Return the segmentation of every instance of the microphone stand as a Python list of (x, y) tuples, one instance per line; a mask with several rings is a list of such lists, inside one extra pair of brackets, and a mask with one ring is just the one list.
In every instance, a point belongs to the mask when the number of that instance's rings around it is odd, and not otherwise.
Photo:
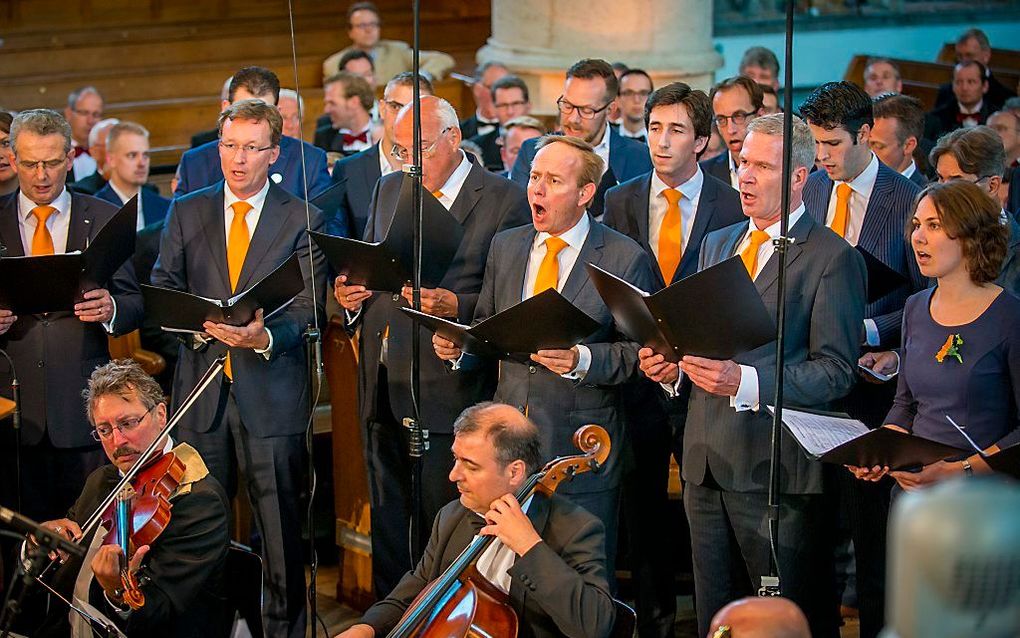
[(788, 236), (791, 193), (792, 157), (792, 67), (794, 0), (786, 0), (786, 22), (784, 96), (782, 180), (780, 236), (772, 241), (779, 259), (778, 266), (777, 293), (776, 383), (771, 438), (770, 478), (768, 496), (768, 527), (771, 559), (769, 573), (762, 576), (759, 596), (781, 596), (781, 576), (779, 566), (779, 537), (781, 449), (785, 348), (785, 305), (787, 250), (793, 239)]
[(7, 361), (11, 370), (11, 388), (14, 405), (12, 416), (12, 426), (14, 434), (15, 485), (16, 505), (18, 512), (23, 509), (22, 503), (21, 446), (21, 412), (20, 385), (18, 381), (14, 362), (5, 350), (0, 349), (0, 353)]

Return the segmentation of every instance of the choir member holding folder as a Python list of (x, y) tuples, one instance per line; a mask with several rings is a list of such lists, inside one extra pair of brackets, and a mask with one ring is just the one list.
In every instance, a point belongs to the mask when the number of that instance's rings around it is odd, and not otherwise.
[[(931, 186), (923, 191), (912, 220), (911, 243), (922, 274), (937, 279), (937, 286), (909, 297), (904, 313), (903, 339), (896, 400), (886, 419), (886, 426), (967, 450), (977, 448), (990, 455), (1020, 440), (1020, 300), (993, 283), (1006, 253), (1009, 230), (1000, 223), (1000, 208), (975, 185), (960, 180)], [(920, 488), (946, 478), (992, 471), (978, 451), (963, 458), (937, 461), (917, 471), (891, 471), (888, 466), (849, 467), (859, 479), (876, 481), (889, 473), (905, 491)]]

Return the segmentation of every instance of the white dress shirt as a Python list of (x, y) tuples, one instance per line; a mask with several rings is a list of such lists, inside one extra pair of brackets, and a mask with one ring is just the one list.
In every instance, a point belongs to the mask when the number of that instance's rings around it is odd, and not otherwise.
[[(252, 207), (245, 217), (245, 221), (248, 228), (249, 238), (253, 237), (264, 206), (271, 182), (267, 179), (262, 189), (252, 196), (242, 200), (233, 193), (228, 184), (224, 183), (224, 221), (225, 237), (230, 238), (230, 228), (234, 218), (234, 212), (231, 205), (239, 201), (245, 201)], [(254, 349), (254, 351), (264, 356), (267, 360), (271, 357), (273, 342), (273, 336), (269, 328), (264, 328), (269, 338), (269, 343), (265, 349)]]
[[(512, 579), (509, 571), (514, 565), (516, 558), (516, 553), (504, 544), (497, 538), (486, 549), (477, 560), (476, 566), (479, 572), (491, 583), (505, 593), (509, 593)], [(521, 507), (522, 511), (527, 514), (534, 496), (529, 496)], [(475, 513), (469, 515), (482, 517), (482, 515)]]
[(644, 127), (634, 133), (621, 124), (618, 129), (618, 133), (623, 137), (627, 138), (636, 139), (643, 141), (648, 139), (647, 129)]
[(391, 173), (395, 170), (390, 163), (386, 153), (383, 148), (381, 141), (379, 144), (379, 162), (381, 177), (383, 177)]
[[(681, 217), (681, 255), (686, 250), (693, 225), (704, 181), (704, 175), (700, 167), (696, 167), (696, 172), (690, 179), (676, 187), (683, 195), (679, 202)], [(653, 171), (649, 196), (649, 244), (656, 258), (659, 258), (659, 239), (662, 222), (666, 214), (668, 203), (663, 192), (671, 187), (660, 179), (657, 172)]]
[(966, 115), (972, 115), (975, 117), (966, 117), (961, 123), (961, 127), (966, 128), (970, 128), (976, 126), (980, 123), (977, 116), (980, 112), (983, 106), (983, 100), (980, 100), (974, 107), (968, 108), (958, 102), (958, 109), (961, 114)]
[(611, 134), (609, 124), (607, 120), (601, 141), (593, 147), (594, 152), (603, 160), (602, 172), (601, 175), (604, 175), (609, 168), (610, 148), (610, 138)]
[(461, 161), (451, 174), (443, 185), (438, 189), (442, 194), (438, 201), (448, 210), (450, 210), (464, 184), (472, 166), (466, 155), (463, 151), (459, 151), (462, 157)]
[[(136, 225), (136, 232), (141, 231), (145, 226), (143, 210), (143, 199), (141, 196), (141, 188), (137, 192), (138, 196), (139, 194)], [(118, 197), (122, 205), (131, 199), (135, 195), (129, 195), (118, 188), (112, 180), (109, 183), (111, 188)]]
[(727, 161), (729, 169), (730, 179), (730, 185), (736, 190), (740, 191), (739, 182), (738, 167), (729, 150), (726, 150)]
[[(65, 188), (49, 205), (57, 210), (46, 219), (46, 226), (51, 235), (55, 254), (67, 253), (67, 244), (70, 222), (71, 197), (69, 191)], [(18, 198), (19, 214), (19, 224), (25, 256), (33, 256), (31, 250), (33, 237), (39, 220), (31, 211), (38, 206), (19, 190)]]
[(904, 177), (911, 178), (916, 171), (917, 171), (917, 167), (915, 162), (912, 159), (910, 163), (901, 173)]
[[(93, 174), (98, 171), (98, 166), (96, 160), (90, 155), (86, 153), (82, 153), (74, 158), (73, 162), (74, 180), (80, 180)], [(72, 140), (72, 148), (78, 148), (82, 146)]]
[(355, 141), (349, 145), (342, 143), (343, 151), (347, 153), (352, 153), (361, 151), (369, 148), (373, 145), (372, 136), (372, 125), (371, 118), (362, 129), (356, 132), (346, 128), (338, 129), (338, 134), (342, 136), (345, 134), (354, 135), (359, 135), (363, 133), (367, 136), (364, 141), (359, 140)]

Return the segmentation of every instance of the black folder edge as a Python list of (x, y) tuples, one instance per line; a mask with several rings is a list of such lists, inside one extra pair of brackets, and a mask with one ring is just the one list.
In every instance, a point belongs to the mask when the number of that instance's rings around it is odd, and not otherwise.
[(986, 463), (997, 473), (1004, 474), (1016, 479), (1020, 479), (1020, 444), (1015, 444), (1005, 448), (994, 454), (983, 457)]
[(863, 248), (858, 244), (855, 249), (864, 257), (867, 273), (867, 303), (873, 303), (907, 283), (907, 278), (902, 274), (891, 268), (868, 251)]
[(649, 294), (617, 276), (591, 263), (586, 263), (585, 267), (594, 286), (608, 308), (621, 332), (640, 343), (642, 347), (649, 347), (655, 352), (664, 356), (665, 360), (671, 363), (678, 363), (680, 356), (664, 331), (661, 320), (655, 317), (645, 300)]

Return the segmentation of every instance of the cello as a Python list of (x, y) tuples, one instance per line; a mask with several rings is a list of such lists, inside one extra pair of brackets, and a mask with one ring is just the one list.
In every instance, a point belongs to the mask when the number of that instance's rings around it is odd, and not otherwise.
[[(445, 571), (422, 591), (394, 629), (388, 634), (388, 638), (483, 638), (493, 636), (512, 638), (517, 635), (518, 619), (507, 595), (492, 584), (477, 570), (476, 563), (486, 549), (496, 540), (496, 536), (477, 536), (461, 553)], [(589, 424), (581, 427), (573, 435), (574, 443), (584, 454), (559, 457), (549, 462), (539, 471), (529, 477), (515, 495), (518, 502), (523, 503), (534, 494), (550, 497), (560, 484), (579, 474), (597, 470), (605, 463), (610, 451), (610, 438), (601, 426)]]

